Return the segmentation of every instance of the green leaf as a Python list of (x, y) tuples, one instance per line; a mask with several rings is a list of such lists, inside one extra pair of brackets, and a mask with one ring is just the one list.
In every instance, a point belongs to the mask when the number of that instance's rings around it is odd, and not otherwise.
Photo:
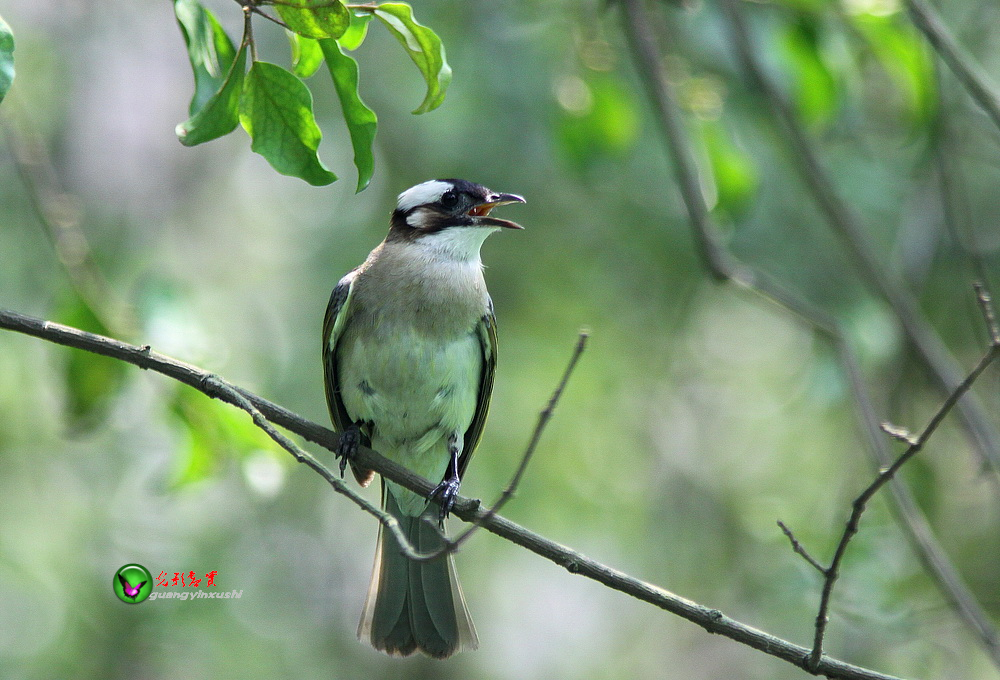
[(342, 48), (351, 51), (358, 49), (366, 37), (369, 23), (372, 17), (371, 13), (366, 12), (361, 14), (352, 13), (350, 25), (343, 35), (337, 40)]
[(1, 16), (0, 19), (0, 102), (2, 102), (6, 94), (9, 90), (11, 86), (15, 75), (14, 62), (14, 50), (15, 48), (13, 34), (11, 30)]
[(283, 4), (276, 4), (278, 13), (291, 30), (303, 36), (316, 39), (327, 38), (339, 38), (346, 30), (350, 23), (350, 11), (338, 0), (281, 0)]
[(621, 81), (606, 73), (589, 72), (586, 79), (569, 76), (558, 83), (558, 100), (561, 106), (561, 115), (556, 122), (556, 137), (560, 149), (569, 161), (581, 169), (596, 161), (609, 158), (620, 159), (635, 146), (640, 130), (640, 119), (634, 93), (622, 86)]
[(314, 185), (325, 185), (337, 180), (336, 176), (325, 167), (318, 157), (317, 151), (322, 135), (314, 119), (311, 94), (305, 84), (291, 73), (274, 64), (258, 61), (253, 63), (247, 76), (240, 108), (240, 121), (252, 139), (251, 150), (264, 156), (278, 173), (299, 177)]
[(372, 148), (377, 126), (377, 116), (360, 98), (358, 88), (358, 65), (352, 57), (346, 55), (336, 40), (324, 40), (319, 43), (324, 55), (339, 98), (354, 150), (354, 162), (358, 171), (358, 179), (357, 192), (363, 190), (370, 182), (374, 168), (374, 160)]
[(190, 118), (177, 126), (176, 133), (182, 144), (192, 146), (216, 139), (233, 131), (239, 122), (240, 99), (245, 79), (246, 48), (244, 44), (238, 52), (220, 89)]
[(401, 3), (385, 3), (378, 5), (374, 13), (397, 38), (422, 73), (427, 84), (427, 93), (421, 105), (412, 112), (418, 114), (430, 111), (438, 107), (443, 102), (446, 90), (451, 80), (452, 71), (446, 61), (444, 47), (439, 37), (430, 29), (418, 23), (413, 19), (411, 6)]
[(748, 154), (733, 143), (727, 131), (718, 119), (700, 120), (701, 137), (711, 169), (716, 189), (717, 197), (715, 208), (724, 210), (731, 214), (743, 212), (750, 204), (758, 183), (757, 173), (754, 165)]
[[(106, 418), (110, 405), (124, 382), (127, 367), (123, 362), (83, 351), (71, 351), (66, 354), (65, 379), (67, 413), (71, 429), (75, 431), (88, 430), (98, 425)], [(63, 323), (91, 332), (103, 335), (113, 335), (88, 303), (75, 292), (61, 304), (57, 317)]]
[(202, 109), (226, 81), (236, 53), (232, 42), (212, 13), (195, 0), (174, 0), (174, 12), (186, 43), (195, 81), (195, 90), (189, 109), (189, 115), (193, 116)]
[(309, 38), (303, 37), (293, 32), (287, 32), (290, 41), (293, 70), (296, 76), (303, 79), (311, 77), (323, 62), (323, 54), (316, 40)]
[(833, 115), (838, 103), (838, 89), (836, 79), (826, 64), (823, 52), (820, 21), (815, 17), (804, 13), (799, 15), (798, 20), (788, 26), (780, 40), (787, 62), (793, 71), (795, 79), (795, 97), (798, 110), (803, 119), (811, 125), (821, 126), (829, 121)]
[[(936, 81), (932, 59), (921, 36), (910, 22), (902, 15), (880, 16), (868, 14), (858, 14), (852, 18), (855, 26), (868, 41), (869, 47), (879, 60), (898, 91), (900, 103), (913, 123), (921, 125), (932, 119), (937, 105)], [(880, 93), (882, 101), (890, 100), (884, 93)]]

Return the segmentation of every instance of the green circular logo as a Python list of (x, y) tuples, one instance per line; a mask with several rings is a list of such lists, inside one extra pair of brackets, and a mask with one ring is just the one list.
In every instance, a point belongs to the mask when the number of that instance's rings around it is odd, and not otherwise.
[(151, 574), (144, 566), (137, 564), (128, 564), (118, 569), (112, 580), (113, 589), (118, 598), (125, 603), (132, 604), (140, 603), (146, 600), (152, 591), (153, 581)]

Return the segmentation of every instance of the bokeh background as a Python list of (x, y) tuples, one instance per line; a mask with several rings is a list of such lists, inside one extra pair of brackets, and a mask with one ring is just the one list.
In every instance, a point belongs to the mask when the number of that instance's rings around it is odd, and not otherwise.
[[(343, 179), (323, 189), (275, 174), (241, 132), (197, 148), (182, 148), (174, 133), (192, 94), (190, 66), (169, 2), (4, 0), (0, 12), (15, 32), (17, 78), (0, 116), (0, 307), (118, 336), (199, 365), (320, 423), (327, 422), (319, 354), (322, 317), (331, 286), (383, 237), (396, 193), (429, 177), (463, 177), (527, 196), (528, 204), (504, 210), (527, 230), (493, 236), (482, 253), (499, 321), (501, 356), (490, 422), (462, 492), (489, 501), (505, 486), (582, 327), (593, 337), (506, 516), (596, 559), (800, 644), (809, 645), (819, 592), (818, 575), (791, 551), (775, 522), (784, 520), (816, 556), (829, 559), (853, 498), (874, 474), (846, 377), (828, 340), (770, 302), (710, 279), (698, 257), (670, 163), (624, 37), (620, 9), (597, 1), (416, 2), (416, 17), (442, 36), (455, 77), (443, 107), (424, 116), (409, 114), (422, 98), (422, 80), (392, 37), (375, 24), (359, 53), (362, 95), (379, 116), (374, 182), (357, 195), (350, 146), (332, 87), (322, 72), (311, 81), (324, 138), (319, 155)], [(0, 332), (0, 676), (25, 679), (432, 678), (800, 678), (802, 671), (579, 577), (483, 531), (463, 547), (457, 562), (483, 644), (446, 662), (385, 658), (354, 639), (373, 557), (377, 524), (254, 430), (246, 416), (155, 374), (16, 334)], [(970, 285), (977, 277), (996, 284), (1000, 212), (998, 131), (935, 58), (896, 0), (778, 0), (744, 4), (762, 59), (811, 136), (839, 191), (858, 214), (886, 275), (908, 288), (958, 361), (971, 368), (987, 338)], [(943, 398), (904, 339), (893, 312), (864, 282), (809, 195), (761, 96), (740, 70), (719, 4), (695, 1), (685, 8), (662, 2), (651, 7), (697, 157), (704, 192), (730, 251), (841, 321), (881, 418), (919, 430)], [(877, 497), (852, 544), (832, 606), (828, 653), (886, 673), (924, 678), (998, 678), (998, 670), (922, 568), (883, 495)], [(994, 623), (1000, 616), (1000, 508), (996, 472), (983, 469), (953, 417), (903, 474), (963, 578)], [(243, 591), (240, 600), (121, 604), (110, 589), (113, 573), (130, 561), (167, 573), (217, 571), (219, 588)], [(945, 22), (989, 75), (1000, 74), (1000, 8), (981, 0), (943, 5)], [(288, 65), (288, 45), (281, 29), (257, 19), (260, 58)], [(997, 427), (997, 371), (982, 377), (975, 389)], [(206, 1), (235, 39), (243, 19), (236, 3)]]

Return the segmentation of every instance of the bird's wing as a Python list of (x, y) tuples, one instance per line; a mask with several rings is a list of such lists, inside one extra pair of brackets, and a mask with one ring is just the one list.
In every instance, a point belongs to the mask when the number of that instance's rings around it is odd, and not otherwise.
[(476, 328), (482, 352), (482, 371), (476, 409), (470, 425), (465, 434), (463, 450), (459, 460), (459, 475), (462, 477), (472, 455), (481, 438), (488, 412), (493, 388), (497, 354), (497, 343), (496, 322), (491, 301), (488, 311), (481, 319)]
[[(333, 291), (326, 312), (323, 328), (323, 355), (325, 392), (332, 421), (337, 432), (343, 433), (354, 423), (348, 412), (342, 400), (336, 362), (337, 344), (343, 332), (350, 313), (350, 304), (353, 296), (357, 270), (353, 270), (342, 278)], [(374, 472), (355, 466), (352, 461), (351, 468), (360, 486), (367, 486), (374, 477)]]
[(323, 328), (323, 344), (324, 382), (327, 401), (333, 424), (337, 432), (344, 432), (353, 422), (347, 412), (341, 397), (336, 362), (336, 350), (339, 339), (346, 325), (351, 300), (353, 296), (353, 286), (356, 276), (356, 269), (343, 277), (333, 291), (326, 311)]

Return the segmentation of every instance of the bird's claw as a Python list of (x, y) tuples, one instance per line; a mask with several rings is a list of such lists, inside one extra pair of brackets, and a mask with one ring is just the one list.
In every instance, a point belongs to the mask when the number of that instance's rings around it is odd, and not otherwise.
[(342, 433), (334, 456), (339, 460), (339, 466), (341, 478), (345, 477), (345, 471), (349, 460), (354, 458), (361, 443), (361, 434), (358, 426), (351, 426)]
[(429, 498), (438, 500), (440, 507), (440, 519), (445, 520), (454, 506), (457, 498), (460, 484), (460, 479), (457, 477), (446, 478), (433, 489)]

